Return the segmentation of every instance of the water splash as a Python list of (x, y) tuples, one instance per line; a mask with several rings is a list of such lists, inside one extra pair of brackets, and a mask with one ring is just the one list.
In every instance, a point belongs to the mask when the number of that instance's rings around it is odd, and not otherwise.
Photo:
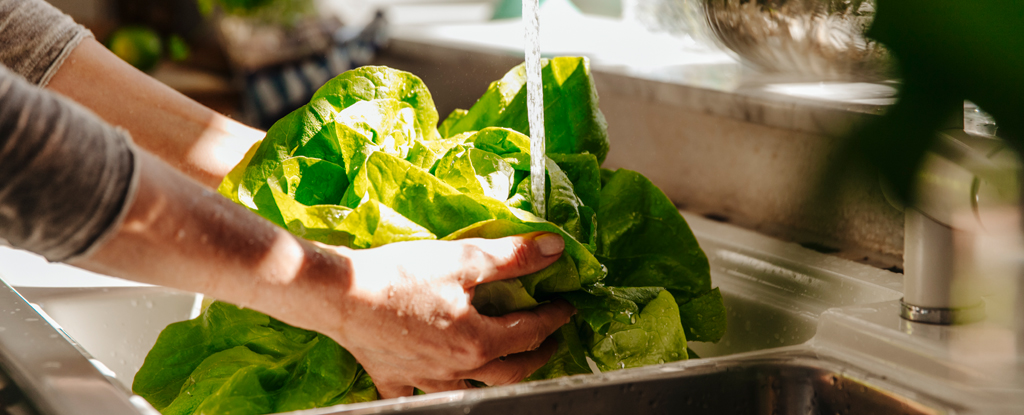
[(541, 74), (539, 4), (539, 0), (522, 0), (522, 13), (525, 29), (525, 61), (527, 93), (527, 108), (529, 124), (529, 134), (531, 138), (531, 192), (533, 196), (533, 207), (537, 216), (546, 219), (546, 197), (545, 193), (546, 149), (542, 81)]

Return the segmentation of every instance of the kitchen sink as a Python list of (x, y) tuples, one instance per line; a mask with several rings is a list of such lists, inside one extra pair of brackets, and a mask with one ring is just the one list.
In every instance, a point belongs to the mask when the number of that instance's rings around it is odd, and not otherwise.
[[(901, 285), (900, 275), (817, 252), (701, 216), (683, 212), (711, 263), (712, 284), (721, 288), (728, 311), (728, 331), (719, 343), (689, 343), (700, 359), (649, 367), (502, 387), (445, 393), (312, 410), (308, 414), (385, 412), (440, 413), (624, 413), (779, 413), (943, 413), (952, 407), (889, 385), (879, 386), (868, 373), (859, 373), (838, 359), (828, 360), (811, 346), (823, 312), (840, 307), (853, 307), (900, 299)], [(198, 315), (203, 298), (196, 294), (152, 286), (16, 287), (19, 293), (38, 307), (40, 313), (68, 336), (114, 384), (126, 391), (160, 331), (168, 324)]]

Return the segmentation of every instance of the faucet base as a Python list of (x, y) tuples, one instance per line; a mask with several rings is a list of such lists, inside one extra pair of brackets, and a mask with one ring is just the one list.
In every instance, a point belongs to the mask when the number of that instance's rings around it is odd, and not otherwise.
[(914, 322), (941, 325), (966, 324), (983, 320), (986, 315), (983, 302), (973, 306), (961, 308), (938, 308), (917, 306), (904, 302), (902, 298), (900, 301), (901, 307), (900, 316), (904, 319)]

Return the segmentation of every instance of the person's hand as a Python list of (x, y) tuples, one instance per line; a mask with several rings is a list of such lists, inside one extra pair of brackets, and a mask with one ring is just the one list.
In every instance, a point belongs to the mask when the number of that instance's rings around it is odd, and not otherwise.
[(353, 268), (351, 287), (346, 294), (347, 307), (341, 329), (329, 335), (351, 352), (371, 376), (383, 398), (412, 395), (414, 386), (428, 393), (470, 387), (465, 380), (472, 379), (491, 385), (501, 385), (519, 382), (547, 362), (557, 346), (553, 340), (544, 342), (549, 335), (568, 322), (575, 309), (563, 300), (545, 304), (532, 310), (512, 313), (497, 318), (478, 314), (470, 302), (476, 285), (491, 281), (513, 278), (540, 270), (557, 260), (565, 246), (561, 236), (549, 233), (534, 233), (492, 240), (472, 239), (456, 241), (422, 241), (399, 243), (362, 251), (346, 251)]

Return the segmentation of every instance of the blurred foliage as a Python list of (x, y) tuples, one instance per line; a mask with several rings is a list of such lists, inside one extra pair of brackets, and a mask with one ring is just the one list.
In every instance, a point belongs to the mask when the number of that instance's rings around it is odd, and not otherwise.
[(190, 49), (187, 43), (181, 36), (174, 34), (167, 39), (167, 49), (169, 58), (174, 61), (183, 61), (187, 59), (190, 54)]
[(204, 15), (208, 16), (218, 9), (224, 13), (230, 15), (252, 18), (266, 22), (290, 25), (294, 23), (301, 17), (315, 13), (315, 6), (312, 0), (196, 0), (199, 11)]
[(832, 196), (851, 167), (875, 168), (903, 201), (912, 201), (915, 187), (914, 177), (936, 136), (935, 132), (947, 126), (954, 117), (962, 117), (964, 100), (972, 101), (992, 115), (999, 126), (1000, 136), (1005, 139), (1019, 152), (1024, 148), (1024, 118), (1018, 113), (1024, 109), (1024, 0), (877, 0), (876, 15), (868, 36), (884, 44), (898, 63), (902, 80), (897, 102), (882, 116), (853, 132), (838, 153), (845, 156), (832, 166), (820, 188), (826, 195)]
[(184, 38), (176, 34), (172, 34), (162, 41), (158, 32), (154, 29), (149, 27), (132, 25), (119, 28), (112, 33), (107, 40), (106, 45), (114, 54), (138, 69), (144, 71), (149, 71), (155, 68), (166, 51), (168, 59), (179, 62), (186, 60), (190, 54), (190, 48)]
[(143, 71), (147, 71), (155, 67), (161, 57), (163, 49), (160, 37), (156, 31), (147, 27), (135, 26), (128, 26), (117, 29), (108, 39), (107, 46), (113, 53), (133, 66)]

